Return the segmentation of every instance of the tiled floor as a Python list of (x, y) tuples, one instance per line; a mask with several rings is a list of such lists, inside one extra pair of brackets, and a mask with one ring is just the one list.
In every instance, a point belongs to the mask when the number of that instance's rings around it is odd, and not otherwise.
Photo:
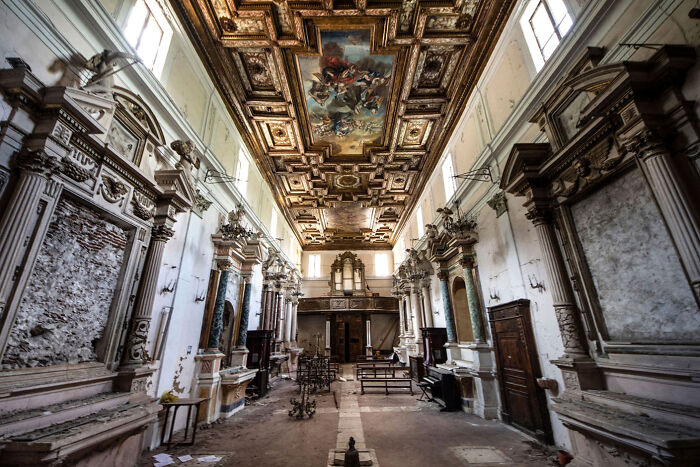
[[(416, 401), (418, 395), (405, 393), (385, 395), (382, 391), (361, 395), (357, 381), (337, 382), (332, 385), (340, 407), (338, 412), (332, 394), (316, 395), (318, 409), (312, 419), (296, 420), (288, 416), (289, 399), (295, 396), (297, 386), (289, 381), (278, 381), (268, 396), (249, 406), (229, 419), (198, 432), (197, 441), (195, 447), (178, 447), (166, 452), (174, 456), (214, 454), (223, 458), (218, 464), (190, 461), (182, 465), (196, 465), (249, 467), (283, 466), (288, 467), (322, 467), (328, 464), (330, 450), (346, 447), (349, 436), (355, 437), (357, 449), (373, 450), (380, 467), (447, 466), (542, 466), (551, 465), (552, 456), (546, 454), (523, 435), (498, 421), (488, 421), (460, 412), (451, 413), (441, 412), (435, 404)], [(165, 450), (159, 449), (143, 456), (141, 466), (154, 466), (152, 456)], [(348, 366), (343, 372), (346, 379), (353, 379), (351, 370)]]

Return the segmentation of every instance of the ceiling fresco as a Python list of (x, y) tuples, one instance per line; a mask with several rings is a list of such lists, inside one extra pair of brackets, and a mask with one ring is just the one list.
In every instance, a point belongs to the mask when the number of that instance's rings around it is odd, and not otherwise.
[(172, 3), (183, 23), (284, 214), (305, 249), (390, 248), (437, 163), (516, 0), (466, 0), (444, 1), (396, 0), (376, 2), (365, 0), (310, 0), (306, 2), (245, 0), (183, 0)]
[(309, 56), (299, 58), (299, 62), (314, 143), (326, 143), (331, 146), (330, 153), (336, 155), (363, 155), (365, 144), (379, 144), (383, 130), (387, 99), (393, 65), (393, 55), (370, 55), (370, 30), (321, 30), (321, 57)]

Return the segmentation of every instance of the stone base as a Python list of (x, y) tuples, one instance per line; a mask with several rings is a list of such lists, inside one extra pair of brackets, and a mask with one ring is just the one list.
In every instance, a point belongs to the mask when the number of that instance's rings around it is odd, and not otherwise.
[(446, 350), (447, 356), (447, 363), (450, 365), (456, 365), (456, 361), (461, 359), (461, 352), (459, 347), (457, 343), (448, 342), (443, 346)]
[[(358, 449), (360, 464), (361, 466), (365, 466), (378, 465), (378, 463), (374, 449), (364, 450)], [(335, 450), (331, 450), (329, 454), (329, 466), (341, 466), (345, 465), (345, 456), (346, 450), (337, 449)]]
[(231, 362), (230, 366), (233, 368), (240, 367), (247, 367), (247, 358), (250, 351), (245, 347), (238, 347), (231, 352), (231, 356), (230, 358)]
[(148, 380), (153, 375), (154, 370), (145, 366), (138, 367), (123, 367), (118, 370), (118, 375), (114, 383), (116, 390), (122, 392), (143, 393), (144, 395), (147, 391)]

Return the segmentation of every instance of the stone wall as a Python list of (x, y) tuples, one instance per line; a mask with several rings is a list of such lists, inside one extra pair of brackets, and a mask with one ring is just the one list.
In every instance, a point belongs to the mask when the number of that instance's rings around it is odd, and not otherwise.
[(128, 237), (127, 232), (102, 217), (95, 211), (62, 197), (57, 206), (18, 311), (2, 364), (2, 369), (43, 366), (90, 361), (96, 360), (95, 345), (102, 336), (108, 317), (113, 295), (118, 283)]

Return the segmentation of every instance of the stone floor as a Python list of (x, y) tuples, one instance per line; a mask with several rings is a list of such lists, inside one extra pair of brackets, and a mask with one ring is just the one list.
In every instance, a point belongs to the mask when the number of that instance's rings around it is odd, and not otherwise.
[[(296, 396), (296, 385), (291, 381), (278, 379), (268, 396), (253, 403), (229, 419), (198, 430), (196, 446), (183, 446), (167, 450), (163, 448), (143, 454), (140, 466), (154, 466), (154, 454), (166, 452), (174, 458), (188, 454), (196, 458), (182, 465), (254, 467), (275, 466), (297, 467), (328, 466), (330, 453), (337, 447), (346, 447), (350, 435), (357, 440), (357, 448), (372, 451), (376, 464), (383, 467), (444, 466), (541, 466), (552, 465), (553, 456), (521, 433), (497, 421), (489, 421), (459, 412), (451, 413), (441, 412), (436, 404), (417, 401), (418, 394), (384, 394), (383, 390), (360, 395), (359, 384), (353, 379), (350, 365), (343, 367), (343, 374), (349, 381), (332, 383), (340, 409), (336, 409), (333, 394), (316, 395), (317, 411), (311, 419), (297, 420), (288, 416), (289, 399)], [(197, 457), (207, 455), (223, 457), (218, 463), (196, 461)]]

